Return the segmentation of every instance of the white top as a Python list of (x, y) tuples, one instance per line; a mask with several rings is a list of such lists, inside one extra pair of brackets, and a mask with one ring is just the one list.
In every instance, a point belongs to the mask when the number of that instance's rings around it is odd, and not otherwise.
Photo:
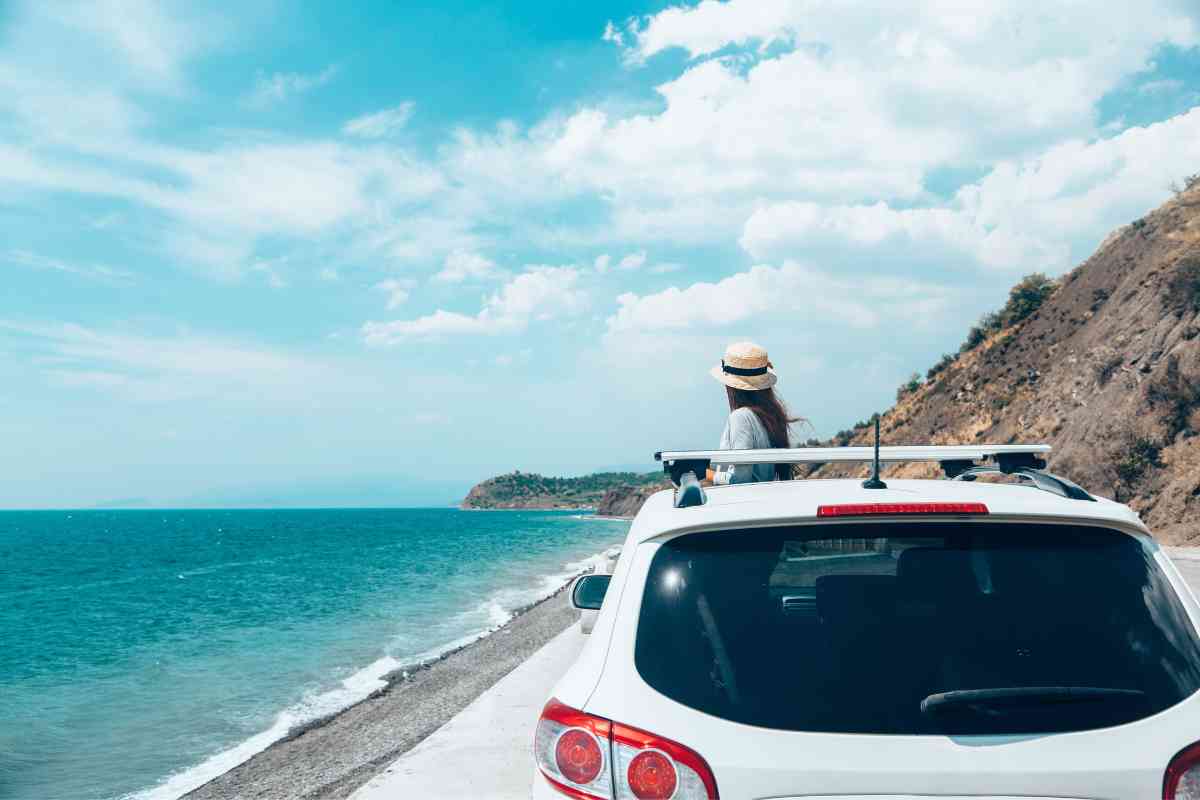
[[(753, 410), (747, 407), (742, 407), (731, 412), (721, 436), (719, 449), (728, 450), (769, 449), (772, 445), (767, 430)], [(727, 465), (716, 464), (714, 471), (714, 484), (719, 485), (760, 481), (770, 481), (775, 479), (775, 466), (771, 463)]]

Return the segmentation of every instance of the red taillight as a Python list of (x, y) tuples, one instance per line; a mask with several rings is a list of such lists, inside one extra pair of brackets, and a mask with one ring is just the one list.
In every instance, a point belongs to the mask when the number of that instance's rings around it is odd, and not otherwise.
[(555, 746), (555, 760), (561, 774), (576, 784), (588, 784), (596, 779), (604, 765), (603, 755), (599, 744), (592, 734), (580, 728), (569, 728), (559, 736)]
[(1184, 749), (1173, 758), (1168, 766), (1164, 777), (1163, 800), (1200, 800), (1200, 741)]
[[(718, 796), (715, 779), (711, 769), (703, 757), (688, 747), (648, 732), (617, 723), (612, 724), (613, 760), (618, 800), (651, 800), (670, 797), (676, 800), (715, 800)], [(672, 793), (661, 794), (652, 793), (666, 788), (669, 783)]]
[(632, 792), (638, 800), (669, 800), (674, 794), (679, 780), (672, 759), (657, 751), (645, 750), (633, 757), (626, 772), (626, 780)]
[(839, 517), (885, 515), (980, 515), (989, 513), (986, 505), (982, 503), (940, 502), (928, 503), (862, 503), (827, 505), (820, 505), (817, 510), (817, 517)]
[(543, 710), (535, 732), (534, 753), (539, 768), (554, 788), (562, 794), (581, 800), (610, 800), (612, 796), (612, 784), (610, 764), (610, 743), (611, 723), (607, 720), (584, 713), (551, 699)]
[(544, 709), (538, 723), (534, 744), (535, 760), (549, 784), (561, 794), (582, 800), (718, 800), (717, 788), (711, 769), (698, 753), (676, 742), (576, 710), (552, 699)]

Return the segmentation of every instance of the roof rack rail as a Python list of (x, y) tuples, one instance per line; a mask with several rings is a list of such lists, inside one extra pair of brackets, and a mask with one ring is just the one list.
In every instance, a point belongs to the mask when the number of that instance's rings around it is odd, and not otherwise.
[(939, 462), (947, 479), (971, 481), (981, 474), (1008, 474), (1028, 480), (1036, 487), (1072, 499), (1095, 501), (1094, 497), (1069, 480), (1043, 471), (1046, 466), (1045, 456), (1052, 448), (1046, 444), (986, 444), (982, 445), (888, 446), (878, 448), (878, 457), (874, 447), (811, 447), (740, 450), (662, 451), (655, 453), (655, 459), (661, 462), (676, 488), (676, 507), (703, 505), (706, 498), (699, 481), (712, 465), (861, 463), (877, 461), (884, 463)]
[(1037, 488), (1071, 499), (1096, 502), (1096, 498), (1080, 486), (1065, 478), (1039, 469), (1023, 467), (1006, 470), (1002, 466), (978, 465), (970, 468), (952, 477), (951, 480), (974, 481), (978, 475), (999, 473), (1013, 475), (1028, 480)]

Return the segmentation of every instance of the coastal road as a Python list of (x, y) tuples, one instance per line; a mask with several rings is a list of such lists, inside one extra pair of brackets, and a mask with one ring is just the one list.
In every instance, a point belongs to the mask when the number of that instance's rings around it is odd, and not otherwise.
[(351, 796), (351, 800), (399, 800), (409, 798), (425, 798), (443, 800), (528, 800), (534, 770), (529, 753), (536, 721), (552, 686), (576, 658), (585, 640), (577, 623), (563, 631), (459, 713), (435, 733), (410, 750)]
[[(528, 800), (533, 774), (530, 747), (538, 714), (552, 687), (577, 656), (586, 638), (576, 623), (563, 631), (435, 732), (354, 793), (350, 800), (399, 800), (410, 798), (445, 800)], [(1167, 548), (1168, 553), (1194, 592), (1200, 597), (1200, 548)]]

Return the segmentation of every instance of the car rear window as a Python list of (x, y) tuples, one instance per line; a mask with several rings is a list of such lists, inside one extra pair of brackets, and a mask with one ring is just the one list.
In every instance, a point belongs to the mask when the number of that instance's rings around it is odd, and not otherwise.
[(1174, 705), (1200, 688), (1200, 645), (1181, 602), (1141, 542), (1120, 532), (1085, 526), (920, 521), (912, 523), (872, 523), (737, 530), (688, 534), (665, 542), (653, 557), (640, 614), (635, 655), (637, 671), (654, 689), (696, 710), (745, 724), (797, 731), (887, 734), (955, 734), (1044, 733), (1099, 728), (1140, 719)]

